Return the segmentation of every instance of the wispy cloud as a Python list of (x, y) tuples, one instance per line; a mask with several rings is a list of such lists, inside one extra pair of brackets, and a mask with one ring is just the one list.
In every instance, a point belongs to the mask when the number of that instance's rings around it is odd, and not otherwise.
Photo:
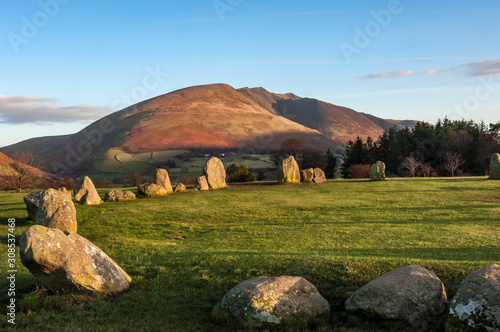
[(424, 75), (422, 76), (429, 76), (437, 74), (444, 72), (443, 71), (439, 69), (430, 69), (432, 70), (428, 70), (422, 74)]
[(465, 75), (470, 77), (487, 76), (500, 76), (500, 58), (496, 59), (474, 62), (466, 64), (456, 67), (459, 71), (463, 71)]
[(80, 105), (63, 107), (55, 104), (58, 99), (47, 98), (32, 96), (19, 96), (15, 97), (0, 95), (0, 123), (17, 124), (26, 124), (28, 123), (37, 124), (60, 123), (85, 122), (98, 119), (110, 113), (111, 108), (87, 105)]
[(413, 71), (405, 70), (395, 70), (393, 71), (376, 73), (376, 74), (359, 75), (358, 78), (365, 79), (369, 79), (388, 78), (392, 78), (407, 77), (412, 76), (414, 72)]

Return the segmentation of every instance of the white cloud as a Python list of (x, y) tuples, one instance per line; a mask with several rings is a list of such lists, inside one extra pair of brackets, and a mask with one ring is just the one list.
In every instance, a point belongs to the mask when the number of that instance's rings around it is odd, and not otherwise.
[(491, 59), (493, 60), (488, 60), (469, 63), (456, 67), (460, 70), (463, 70), (465, 75), (470, 77), (485, 76), (500, 76), (500, 59)]
[(86, 122), (96, 120), (108, 114), (112, 111), (110, 108), (87, 105), (80, 105), (63, 107), (55, 104), (57, 99), (46, 98), (33, 96), (21, 96), (13, 97), (0, 95), (0, 123), (19, 124), (33, 123), (38, 124), (59, 123)]
[(393, 78), (406, 77), (412, 76), (414, 72), (413, 71), (405, 70), (393, 70), (395, 71), (384, 72), (373, 74), (361, 75), (357, 76), (358, 78), (365, 79), (389, 78)]

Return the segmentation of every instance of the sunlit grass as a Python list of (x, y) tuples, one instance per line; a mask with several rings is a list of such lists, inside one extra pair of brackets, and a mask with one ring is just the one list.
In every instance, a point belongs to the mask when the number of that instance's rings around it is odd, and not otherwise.
[[(324, 184), (273, 185), (269, 183), (250, 185), (236, 185), (217, 191), (184, 193), (120, 203), (106, 203), (99, 206), (77, 206), (78, 233), (96, 244), (128, 272), (134, 280), (130, 291), (113, 300), (88, 302), (78, 305), (61, 304), (55, 308), (43, 304), (30, 310), (18, 311), (17, 328), (28, 330), (55, 330), (96, 331), (153, 330), (174, 331), (206, 331), (225, 330), (210, 319), (211, 310), (228, 290), (245, 279), (261, 275), (300, 275), (311, 281), (333, 307), (328, 329), (350, 326), (343, 312), (344, 293), (358, 288), (368, 281), (390, 270), (409, 264), (418, 264), (436, 272), (452, 296), (465, 275), (485, 265), (500, 262), (500, 181), (490, 181), (485, 178), (462, 178), (457, 179), (390, 179), (384, 182), (371, 182), (363, 180), (337, 180)], [(21, 194), (0, 193), (1, 240), (0, 250), (6, 254), (6, 218), (17, 218), (16, 235), (20, 235), (33, 222), (23, 220), (27, 216)], [(17, 286), (17, 303), (27, 296), (26, 304), (34, 297), (35, 281), (18, 259)], [(0, 288), (6, 289), (5, 273), (2, 273)], [(0, 262), (1, 271), (6, 271), (6, 258)], [(3, 305), (8, 300), (5, 292), (0, 295)]]

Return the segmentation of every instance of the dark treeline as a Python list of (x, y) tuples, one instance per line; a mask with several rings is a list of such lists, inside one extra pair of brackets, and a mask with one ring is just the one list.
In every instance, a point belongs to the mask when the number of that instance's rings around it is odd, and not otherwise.
[(369, 137), (366, 142), (358, 137), (355, 141), (349, 141), (343, 158), (342, 175), (347, 178), (351, 177), (350, 170), (354, 169), (353, 165), (370, 165), (381, 159), (386, 165), (386, 171), (389, 176), (432, 176), (483, 175), (487, 173), (491, 156), (495, 152), (500, 152), (500, 122), (488, 125), (471, 121), (459, 120), (452, 121), (446, 118), (443, 120), (439, 120), (435, 126), (420, 121), (414, 129), (405, 128), (401, 129), (393, 127), (386, 131), (375, 141)]

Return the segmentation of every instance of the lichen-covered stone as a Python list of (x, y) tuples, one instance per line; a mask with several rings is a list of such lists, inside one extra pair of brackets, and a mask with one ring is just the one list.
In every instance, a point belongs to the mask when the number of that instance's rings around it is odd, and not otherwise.
[(417, 265), (409, 265), (389, 272), (373, 280), (351, 295), (345, 304), (346, 311), (354, 313), (360, 313), (364, 316), (375, 317), (383, 319), (398, 320), (404, 321), (417, 330), (426, 331), (440, 319), (445, 311), (447, 300), (446, 292), (442, 283), (435, 273)]
[(498, 153), (494, 153), (491, 158), (489, 172), (489, 178), (491, 179), (500, 180), (500, 154)]
[(500, 265), (493, 264), (471, 273), (462, 282), (456, 294), (451, 303), (450, 310), (450, 318), (470, 328), (492, 332), (496, 332), (500, 331)]
[(296, 183), (301, 181), (301, 179), (299, 167), (294, 157), (290, 156), (287, 158), (282, 160), (278, 168), (277, 177), (278, 182)]
[(314, 317), (329, 312), (330, 308), (329, 304), (319, 293), (316, 287), (302, 277), (280, 276), (282, 277), (258, 277), (246, 280), (233, 288), (225, 295), (222, 301), (222, 308), (244, 323), (253, 326), (257, 326), (267, 324), (280, 324), (285, 319), (292, 319), (298, 317)]
[(40, 225), (51, 228), (56, 228), (65, 231), (69, 231), (75, 233), (77, 232), (77, 227), (76, 210), (73, 202), (70, 193), (66, 191), (56, 190), (51, 188), (41, 193), (38, 208), (34, 220), (34, 225)]
[(314, 173), (313, 182), (318, 183), (323, 183), (327, 182), (325, 174), (323, 170), (319, 168), (314, 168), (313, 173)]
[(312, 182), (314, 178), (314, 170), (313, 168), (309, 168), (309, 169), (302, 170), (300, 171), (301, 177), (301, 182)]
[(36, 225), (27, 229), (20, 237), (20, 255), (22, 264), (45, 286), (52, 290), (71, 292), (87, 292), (92, 291), (108, 293), (113, 292), (118, 292), (128, 289), (131, 278), (110, 258), (104, 252), (89, 241), (79, 235), (66, 231)]
[(88, 205), (98, 205), (102, 203), (102, 201), (94, 185), (89, 177), (85, 176), (83, 181), (78, 184), (74, 189), (74, 193), (76, 201), (81, 204)]
[(140, 196), (149, 197), (157, 197), (164, 196), (168, 194), (168, 191), (162, 186), (158, 185), (154, 183), (145, 183), (147, 184), (142, 184), (138, 186), (138, 193)]
[(186, 192), (187, 190), (184, 184), (182, 183), (178, 183), (180, 184), (177, 184), (174, 191), (175, 193), (182, 192)]
[(209, 190), (209, 186), (207, 180), (205, 176), (202, 176), (195, 178), (194, 185), (194, 189), (202, 191), (207, 190)]
[(173, 191), (168, 173), (166, 169), (164, 169), (158, 168), (157, 170), (156, 168), (155, 180), (155, 184), (156, 184), (164, 188), (167, 192), (168, 193), (173, 193)]
[(34, 220), (38, 209), (39, 203), (39, 201), (41, 197), (42, 191), (35, 191), (25, 196), (23, 199), (26, 206), (27, 214), (28, 212), (28, 217), (30, 220)]
[(226, 181), (226, 172), (223, 164), (221, 160), (216, 157), (212, 157), (207, 161), (203, 170), (203, 174), (204, 174), (207, 180), (208, 184), (211, 189), (218, 189), (223, 188), (227, 186)]
[(135, 194), (130, 191), (117, 190), (113, 190), (106, 193), (104, 201), (109, 202), (119, 202), (124, 201), (135, 200), (136, 198)]
[(371, 166), (370, 173), (370, 179), (373, 181), (380, 181), (385, 180), (385, 164), (381, 161), (377, 161), (376, 163)]

